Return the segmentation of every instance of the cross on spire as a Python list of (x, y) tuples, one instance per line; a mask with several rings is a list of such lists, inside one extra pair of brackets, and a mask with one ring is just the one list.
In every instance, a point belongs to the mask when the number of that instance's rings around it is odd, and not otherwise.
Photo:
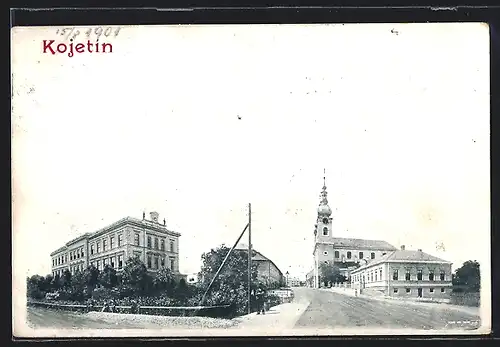
[(326, 187), (326, 170), (324, 167), (324, 175), (323, 180), (324, 178), (324, 187)]

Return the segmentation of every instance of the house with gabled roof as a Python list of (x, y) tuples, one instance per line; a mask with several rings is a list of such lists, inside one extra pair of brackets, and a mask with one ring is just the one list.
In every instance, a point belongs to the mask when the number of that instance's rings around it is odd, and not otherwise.
[(452, 289), (452, 263), (424, 252), (420, 249), (416, 250), (406, 250), (404, 245), (401, 249), (389, 252), (378, 259), (364, 261), (362, 265), (351, 272), (351, 286), (362, 294), (381, 295), (404, 299), (427, 300), (442, 302), (449, 302)]
[[(264, 283), (269, 286), (278, 286), (284, 284), (285, 278), (282, 272), (271, 259), (268, 258), (258, 251), (254, 249), (252, 244), (252, 262), (258, 264), (257, 269), (257, 276), (258, 280)], [(235, 247), (235, 251), (248, 252), (248, 245), (241, 243)]]

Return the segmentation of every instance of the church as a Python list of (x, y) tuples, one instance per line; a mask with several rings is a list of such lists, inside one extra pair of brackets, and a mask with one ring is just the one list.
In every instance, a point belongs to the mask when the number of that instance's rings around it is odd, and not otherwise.
[(376, 260), (381, 258), (390, 252), (397, 250), (393, 245), (381, 240), (372, 240), (334, 237), (332, 226), (333, 219), (332, 214), (332, 210), (329, 206), (327, 196), (326, 177), (323, 177), (323, 183), (317, 215), (316, 223), (314, 227), (314, 247), (313, 251), (314, 263), (314, 268), (306, 275), (306, 280), (311, 287), (318, 288), (322, 286), (320, 267), (322, 263), (332, 263), (339, 268), (342, 275), (349, 279), (352, 271), (356, 269), (367, 260)]

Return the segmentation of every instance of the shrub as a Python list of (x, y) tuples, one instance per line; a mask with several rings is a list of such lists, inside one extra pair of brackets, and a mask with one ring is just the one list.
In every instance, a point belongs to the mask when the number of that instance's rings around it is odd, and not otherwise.
[(116, 289), (112, 289), (101, 287), (94, 289), (94, 290), (92, 294), (92, 298), (99, 301), (102, 300), (106, 301), (107, 300), (114, 299), (118, 299), (120, 296), (120, 292)]

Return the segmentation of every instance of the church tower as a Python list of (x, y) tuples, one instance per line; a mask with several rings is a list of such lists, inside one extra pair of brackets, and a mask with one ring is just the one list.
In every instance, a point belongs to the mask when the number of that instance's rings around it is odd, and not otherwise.
[[(328, 241), (332, 239), (333, 235), (332, 224), (333, 218), (331, 217), (332, 211), (328, 203), (326, 181), (326, 176), (323, 177), (324, 182), (320, 196), (320, 202), (317, 211), (317, 216), (314, 233), (315, 235), (315, 243), (319, 242)], [(325, 175), (325, 169), (323, 174)]]
[(313, 255), (314, 257), (314, 282), (313, 286), (316, 288), (320, 288), (320, 275), (319, 270), (320, 256), (320, 252), (325, 252), (324, 247), (324, 243), (332, 242), (333, 238), (332, 221), (333, 223), (332, 211), (328, 203), (326, 181), (326, 170), (324, 169), (323, 185), (320, 197), (320, 202), (317, 211), (317, 216), (314, 231), (315, 238)]

